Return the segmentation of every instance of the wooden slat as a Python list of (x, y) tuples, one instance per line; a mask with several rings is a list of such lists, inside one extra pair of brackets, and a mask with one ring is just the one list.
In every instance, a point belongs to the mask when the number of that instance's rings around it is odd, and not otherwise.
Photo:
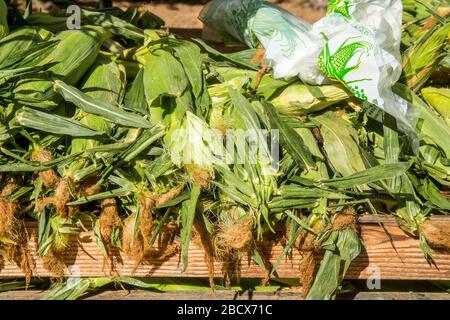
[[(303, 294), (301, 290), (288, 290), (273, 292), (256, 291), (252, 292), (248, 291), (243, 292), (239, 292), (232, 290), (217, 290), (213, 292), (210, 290), (192, 290), (186, 291), (182, 290), (162, 292), (155, 292), (144, 290), (133, 290), (129, 291), (123, 290), (111, 290), (90, 294), (83, 297), (83, 299), (90, 300), (197, 300), (195, 301), (204, 300), (299, 300), (303, 299)], [(46, 291), (30, 290), (17, 291), (0, 292), (0, 300), (33, 300), (45, 298)]]
[[(177, 291), (159, 292), (155, 292), (143, 290), (133, 290), (129, 291), (121, 290), (111, 290), (90, 294), (81, 298), (85, 300), (197, 300), (195, 301), (204, 300), (299, 300), (303, 299), (303, 294), (301, 290), (292, 290), (288, 289), (275, 292), (267, 292), (251, 291), (239, 292), (228, 290), (217, 291), (213, 293), (207, 290)], [(337, 297), (338, 300), (450, 300), (450, 294), (446, 293), (426, 292), (427, 293), (397, 292), (360, 292), (352, 294), (342, 294)], [(15, 291), (0, 292), (0, 300), (36, 300), (44, 298), (47, 293), (44, 291), (32, 290)]]
[(338, 296), (337, 300), (450, 300), (450, 294), (446, 293), (426, 293), (404, 292), (359, 292), (353, 295), (346, 295)]
[[(361, 237), (365, 245), (365, 249), (348, 270), (346, 278), (351, 279), (365, 279), (377, 276), (374, 272), (378, 272), (382, 280), (394, 279), (413, 280), (450, 280), (450, 254), (437, 252), (433, 255), (436, 262), (437, 268), (428, 264), (419, 248), (418, 240), (411, 238), (398, 228), (395, 220), (390, 217), (378, 217), (366, 216), (360, 218)], [(204, 253), (203, 248), (191, 243), (189, 255), (189, 266), (186, 272), (182, 272), (180, 257), (176, 255), (165, 261), (157, 260), (151, 260), (142, 265), (133, 273), (135, 262), (128, 259), (122, 254), (122, 263), (116, 265), (117, 272), (121, 275), (172, 277), (207, 277), (208, 272), (204, 259)], [(84, 276), (88, 277), (109, 275), (109, 269), (105, 273), (103, 265), (103, 257), (96, 244), (92, 232), (82, 232), (79, 238), (74, 240), (66, 255), (66, 261), (68, 265), (67, 276)], [(277, 276), (283, 278), (298, 278), (298, 273), (301, 256), (299, 252), (295, 249), (291, 259), (285, 258), (278, 268)], [(245, 255), (241, 263), (240, 277), (263, 277), (263, 271)], [(5, 263), (4, 267), (0, 271), (0, 277), (18, 277), (23, 276), (22, 271), (14, 264)], [(267, 256), (271, 256), (273, 263), (283, 250), (282, 244), (268, 243), (265, 248)], [(37, 225), (33, 222), (28, 222), (28, 231), (31, 237), (30, 244), (32, 253), (35, 257), (36, 248)], [(34, 275), (42, 277), (50, 276), (49, 272), (43, 268), (40, 260), (36, 258), (36, 269)], [(215, 263), (215, 277), (222, 277), (222, 266), (220, 262)], [(440, 217), (435, 220), (443, 219), (450, 222), (446, 217)], [(77, 245), (77, 241), (81, 243), (81, 246)]]

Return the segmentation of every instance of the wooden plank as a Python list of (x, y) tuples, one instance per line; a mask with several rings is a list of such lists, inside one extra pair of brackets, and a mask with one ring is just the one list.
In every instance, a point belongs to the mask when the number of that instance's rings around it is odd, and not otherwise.
[(350, 295), (344, 295), (338, 296), (338, 300), (450, 300), (450, 294), (446, 293), (427, 293), (405, 292), (360, 292)]
[[(218, 290), (214, 292), (210, 290), (200, 290), (155, 292), (144, 290), (109, 290), (101, 292), (94, 292), (83, 297), (83, 300), (197, 300), (195, 301), (204, 300), (300, 300), (304, 298), (301, 290), (293, 290), (287, 289), (275, 292), (255, 291), (248, 291), (240, 292), (232, 290)], [(21, 291), (16, 291), (0, 292), (0, 300), (34, 300), (41, 299), (46, 296), (46, 291), (30, 290), (23, 290)]]
[[(360, 218), (359, 224), (365, 248), (361, 254), (352, 264), (347, 273), (346, 279), (366, 279), (379, 276), (382, 280), (394, 279), (413, 280), (450, 280), (450, 253), (434, 252), (437, 268), (428, 264), (419, 248), (419, 242), (401, 231), (392, 217), (378, 216), (379, 217), (365, 216)], [(207, 277), (208, 271), (204, 259), (204, 252), (202, 248), (192, 243), (190, 247), (189, 258), (189, 266), (186, 272), (182, 272), (180, 257), (176, 255), (164, 261), (155, 259), (147, 261), (134, 272), (135, 262), (120, 254), (122, 262), (116, 264), (117, 273), (121, 275), (132, 275), (142, 277)], [(104, 268), (103, 257), (96, 244), (92, 232), (82, 232), (78, 238), (72, 240), (72, 244), (68, 250), (65, 257), (68, 268), (66, 272), (67, 276), (82, 276), (89, 277), (109, 275), (109, 268)], [(298, 272), (301, 259), (301, 254), (295, 249), (291, 259), (285, 258), (278, 268), (276, 276), (282, 278), (298, 278)], [(259, 278), (263, 277), (264, 273), (259, 266), (254, 263), (245, 255), (242, 259), (240, 269), (240, 277)], [(14, 264), (6, 263), (0, 270), (0, 277), (23, 277), (22, 271)], [(280, 243), (267, 242), (264, 248), (266, 255), (271, 257), (273, 263), (284, 248)], [(27, 226), (30, 237), (30, 249), (34, 257), (36, 256), (37, 223), (33, 222), (27, 222)], [(44, 269), (40, 260), (36, 257), (36, 265), (34, 276), (47, 277), (52, 275)], [(223, 277), (221, 262), (215, 262), (215, 277)], [(439, 217), (435, 220), (443, 219), (450, 222), (447, 217)]]
[[(303, 294), (301, 290), (295, 289), (287, 289), (275, 292), (248, 291), (240, 292), (229, 290), (223, 290), (212, 293), (212, 291), (206, 290), (178, 291), (156, 292), (141, 290), (132, 290), (128, 291), (122, 290), (111, 290), (84, 295), (83, 300), (197, 300), (264, 300), (299, 300), (303, 299)], [(338, 300), (450, 300), (450, 294), (433, 292), (429, 293), (405, 292), (359, 292), (350, 294), (342, 294), (337, 297)], [(44, 298), (46, 294), (46, 291), (30, 290), (23, 290), (21, 291), (16, 291), (0, 292), (0, 300), (36, 300)]]

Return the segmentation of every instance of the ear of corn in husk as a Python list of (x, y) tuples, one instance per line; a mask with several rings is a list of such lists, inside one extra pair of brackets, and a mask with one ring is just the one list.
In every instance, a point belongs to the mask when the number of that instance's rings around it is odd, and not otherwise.
[[(97, 100), (104, 101), (116, 107), (123, 98), (125, 87), (124, 85), (125, 77), (124, 67), (115, 62), (109, 57), (100, 55), (97, 60), (85, 76), (84, 80), (81, 86), (81, 90), (87, 95)], [(113, 126), (110, 122), (103, 117), (95, 114), (80, 111), (77, 115), (82, 125), (97, 131), (110, 134)], [(72, 154), (85, 151), (100, 145), (104, 141), (97, 139), (75, 138), (72, 140), (71, 151)], [(81, 160), (81, 162), (72, 164), (69, 170), (71, 175), (75, 173), (76, 168), (82, 168), (85, 161)]]
[(422, 95), (427, 103), (437, 111), (444, 119), (450, 128), (450, 89), (446, 88), (438, 88), (428, 87), (421, 90)]
[(53, 75), (44, 74), (20, 81), (13, 91), (13, 99), (27, 105), (43, 108), (56, 107), (61, 100), (59, 96), (53, 89), (53, 77), (60, 79), (72, 85), (76, 84), (93, 64), (99, 52), (102, 42), (110, 36), (103, 28), (92, 26), (83, 27), (79, 30), (72, 30), (62, 32), (55, 37), (59, 42), (53, 51), (43, 60), (36, 65), (43, 66), (49, 64), (53, 65), (46, 70)]
[(7, 36), (0, 40), (0, 67), (9, 67), (15, 60), (15, 56), (22, 52), (26, 52), (44, 41), (52, 37), (52, 34), (44, 29), (39, 28), (35, 27), (23, 27), (12, 32)]
[(435, 145), (439, 146), (444, 153), (444, 155), (448, 160), (450, 157), (450, 145), (446, 142), (450, 140), (450, 131), (444, 120), (438, 115), (422, 100), (413, 92), (409, 91), (409, 89), (402, 85), (398, 84), (394, 87), (394, 91), (399, 95), (410, 102), (411, 111), (410, 112), (416, 116), (415, 125), (416, 129), (423, 140), (428, 141)]
[(350, 98), (348, 91), (343, 86), (335, 85), (329, 85), (313, 87), (298, 83), (287, 86), (284, 90), (283, 88), (270, 97), (271, 102), (281, 114), (292, 116), (297, 116), (320, 111), (332, 105)]
[(92, 23), (105, 28), (109, 32), (115, 35), (124, 37), (135, 41), (140, 44), (144, 42), (144, 31), (141, 29), (130, 23), (106, 12), (95, 11), (93, 10), (81, 9), (81, 13), (86, 19)]
[(450, 22), (446, 22), (443, 26), (437, 25), (430, 29), (413, 44), (406, 51), (403, 56), (403, 79), (409, 88), (416, 92), (423, 86), (436, 68), (443, 55), (443, 49), (448, 41), (448, 35), (450, 31)]

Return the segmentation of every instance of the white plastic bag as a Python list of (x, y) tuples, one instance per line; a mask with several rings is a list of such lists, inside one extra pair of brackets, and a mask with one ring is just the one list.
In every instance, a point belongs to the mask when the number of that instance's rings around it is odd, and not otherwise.
[(215, 0), (206, 5), (199, 17), (205, 25), (219, 32), (227, 34), (251, 47), (255, 47), (260, 43), (265, 49), (266, 65), (273, 67), (274, 78), (289, 78), (298, 76), (304, 81), (311, 84), (322, 84), (325, 79), (317, 63), (319, 54), (324, 44), (324, 40), (321, 36), (311, 32), (312, 26), (275, 5), (267, 3), (263, 0)]
[(410, 124), (407, 103), (399, 103), (401, 98), (395, 96), (391, 88), (398, 80), (401, 74), (400, 49), (402, 17), (402, 0), (330, 0), (326, 16), (312, 26), (282, 9), (263, 0), (214, 0), (201, 12), (200, 19), (211, 28), (228, 34), (252, 47), (261, 44), (265, 49), (266, 64), (272, 67), (275, 78), (289, 78), (297, 76), (306, 83), (319, 85), (331, 80), (341, 82), (357, 97), (380, 108), (395, 117), (400, 128), (411, 136), (414, 131)]

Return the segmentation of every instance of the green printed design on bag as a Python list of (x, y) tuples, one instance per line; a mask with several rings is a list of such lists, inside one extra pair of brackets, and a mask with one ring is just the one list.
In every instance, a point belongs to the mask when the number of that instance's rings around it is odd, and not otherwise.
[(298, 41), (302, 41), (297, 35), (291, 25), (287, 24), (283, 17), (272, 14), (266, 10), (262, 9), (252, 23), (252, 28), (253, 32), (263, 45), (267, 44), (269, 42), (276, 43), (282, 54), (286, 58), (292, 57), (295, 51)]
[(250, 1), (247, 5), (243, 3), (240, 7), (232, 10), (231, 23), (238, 32), (244, 36), (244, 39), (247, 45), (254, 46), (258, 42), (255, 38), (251, 32), (248, 27), (248, 22), (251, 17), (255, 15), (260, 8), (260, 3), (257, 1)]
[(374, 34), (374, 30), (368, 27), (361, 24), (353, 24), (352, 27), (363, 35), (368, 36), (372, 36)]
[[(373, 48), (371, 43), (363, 41), (357, 41), (350, 44), (346, 44), (356, 37), (352, 37), (345, 40), (339, 48), (331, 55), (329, 45), (327, 42), (319, 57), (319, 65), (322, 72), (331, 79), (335, 79), (341, 82), (359, 98), (363, 100), (367, 100), (364, 90), (356, 86), (352, 86), (352, 84), (370, 79), (359, 79), (350, 81), (346, 81), (344, 78), (348, 73), (359, 68), (361, 63), (361, 60), (364, 54), (368, 55)], [(357, 62), (353, 66), (348, 66), (351, 59), (359, 54)]]
[(334, 13), (339, 14), (345, 17), (346, 18), (350, 18), (350, 14), (349, 10), (351, 5), (351, 1), (349, 0), (330, 0), (327, 11), (327, 14)]

